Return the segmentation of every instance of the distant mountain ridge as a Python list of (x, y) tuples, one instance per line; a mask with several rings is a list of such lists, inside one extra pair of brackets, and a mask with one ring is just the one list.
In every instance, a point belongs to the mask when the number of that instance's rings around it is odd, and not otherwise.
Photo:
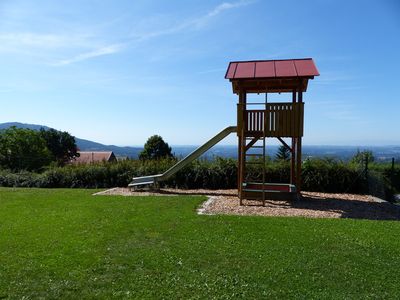
[[(76, 143), (78, 148), (82, 151), (113, 151), (116, 156), (125, 157), (137, 158), (139, 154), (142, 149), (141, 147), (128, 147), (130, 146), (123, 147), (112, 145), (106, 145), (88, 140), (75, 137)], [(49, 127), (44, 125), (30, 124), (15, 122), (9, 122), (5, 123), (0, 123), (0, 130), (6, 129), (13, 126), (20, 128), (25, 128), (33, 130), (40, 130), (42, 127), (46, 130), (52, 129)]]

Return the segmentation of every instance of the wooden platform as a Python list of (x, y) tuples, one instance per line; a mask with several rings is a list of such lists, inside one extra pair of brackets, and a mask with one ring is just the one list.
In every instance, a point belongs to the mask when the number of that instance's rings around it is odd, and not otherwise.
[(298, 194), (294, 185), (290, 184), (281, 184), (267, 183), (265, 184), (248, 182), (250, 183), (244, 183), (242, 189), (242, 199), (255, 200), (263, 200), (263, 196), (267, 200), (294, 200), (298, 199)]

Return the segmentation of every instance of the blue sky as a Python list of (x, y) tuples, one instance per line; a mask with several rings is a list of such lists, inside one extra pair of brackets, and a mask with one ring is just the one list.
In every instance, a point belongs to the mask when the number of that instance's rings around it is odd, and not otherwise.
[[(225, 127), (236, 123), (236, 96), (232, 94), (230, 83), (224, 77), (228, 61), (235, 60), (294, 58), (313, 57), (321, 74), (310, 82), (306, 95), (304, 144), (347, 145), (400, 145), (400, 1), (253, 1), (249, 0), (217, 1), (40, 1), (1, 0), (0, 5), (0, 122), (18, 121), (45, 125), (67, 131), (76, 136), (108, 144), (125, 145), (142, 145), (151, 134), (160, 134), (172, 145), (200, 144)], [(237, 140), (233, 136), (222, 143), (234, 144)], [(284, 95), (269, 98), (283, 100)]]

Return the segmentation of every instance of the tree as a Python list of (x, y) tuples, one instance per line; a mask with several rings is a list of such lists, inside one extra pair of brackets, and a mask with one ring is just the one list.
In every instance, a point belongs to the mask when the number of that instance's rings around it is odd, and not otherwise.
[(75, 137), (71, 136), (68, 132), (64, 132), (58, 131), (54, 129), (45, 130), (42, 128), (39, 133), (46, 142), (47, 147), (51, 153), (54, 161), (57, 161), (58, 165), (63, 165), (72, 159), (79, 156), (78, 150), (76, 144)]
[(372, 151), (367, 150), (361, 151), (358, 149), (356, 154), (352, 157), (351, 162), (354, 163), (358, 164), (365, 163), (365, 162), (368, 158), (368, 162), (372, 162), (376, 159), (375, 158)]
[(161, 136), (157, 135), (152, 135), (147, 141), (144, 146), (144, 150), (140, 152), (139, 157), (139, 159), (143, 160), (152, 159), (157, 159), (169, 157), (169, 158), (174, 156), (173, 155), (171, 151), (171, 147), (163, 140)]
[(291, 156), (291, 154), (290, 150), (286, 147), (282, 145), (278, 148), (278, 151), (276, 155), (276, 160), (287, 161), (289, 161)]
[(22, 170), (35, 171), (47, 165), (51, 162), (51, 155), (46, 145), (46, 141), (41, 136), (39, 132), (33, 130), (11, 127), (0, 132), (0, 164), (3, 168), (7, 168), (15, 171), (18, 170)]

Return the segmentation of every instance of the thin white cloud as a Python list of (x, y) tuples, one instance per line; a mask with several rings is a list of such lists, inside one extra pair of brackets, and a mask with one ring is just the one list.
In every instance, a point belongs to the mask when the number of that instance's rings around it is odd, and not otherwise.
[(208, 21), (210, 19), (217, 16), (218, 15), (227, 10), (244, 6), (246, 6), (253, 3), (255, 1), (239, 1), (237, 2), (225, 2), (217, 6), (207, 14), (201, 17), (196, 20), (194, 20), (194, 24), (198, 26), (202, 25)]
[(57, 66), (62, 66), (67, 65), (81, 61), (87, 60), (88, 59), (106, 55), (108, 55), (120, 52), (123, 48), (123, 44), (112, 44), (114, 45), (103, 46), (91, 51), (79, 54), (69, 59), (67, 59), (61, 60), (52, 64), (52, 65)]
[(356, 103), (355, 103), (351, 99), (347, 100), (332, 100), (310, 101), (309, 105), (311, 109), (318, 111), (324, 110), (323, 111), (322, 115), (327, 118), (331, 120), (338, 121), (360, 121), (361, 119)]
[(234, 2), (225, 2), (216, 6), (206, 14), (202, 16), (182, 21), (182, 22), (172, 26), (166, 28), (161, 30), (156, 30), (148, 32), (137, 34), (133, 34), (132, 37), (139, 41), (153, 38), (165, 35), (169, 35), (190, 29), (199, 29), (203, 27), (208, 24), (211, 19), (215, 18), (223, 12), (227, 10), (249, 5), (255, 2), (255, 0), (250, 1), (246, 0)]
[(81, 36), (73, 36), (58, 34), (44, 34), (29, 32), (14, 32), (10, 33), (0, 33), (0, 50), (12, 50), (16, 48), (27, 48), (29, 49), (36, 48), (44, 49), (61, 48), (69, 47), (86, 46), (90, 44), (87, 41), (87, 37)]
[(325, 72), (325, 73), (316, 80), (315, 84), (320, 85), (328, 85), (335, 84), (339, 82), (352, 82), (356, 79), (354, 76), (345, 74), (337, 74)]
[(206, 19), (214, 17), (218, 15), (224, 11), (224, 10), (228, 10), (230, 9), (248, 5), (253, 3), (255, 1), (239, 1), (237, 2), (225, 2), (217, 6), (211, 11), (206, 15), (202, 18), (205, 19)]
[(355, 110), (347, 109), (340, 109), (342, 110), (331, 111), (326, 113), (326, 117), (327, 117), (332, 120), (339, 121), (359, 121), (361, 120), (360, 116), (357, 115)]
[(204, 74), (214, 73), (219, 72), (223, 72), (227, 69), (225, 68), (213, 68), (215, 69), (210, 69), (197, 72), (197, 74), (201, 75)]
[[(15, 32), (0, 32), (0, 52), (7, 53), (15, 53), (39, 57), (38, 61), (43, 61), (48, 64), (54, 66), (63, 66), (102, 56), (118, 53), (127, 47), (131, 47), (138, 42), (166, 35), (174, 34), (182, 31), (200, 29), (207, 25), (210, 21), (225, 11), (249, 5), (257, 0), (241, 0), (234, 2), (224, 2), (216, 6), (207, 13), (201, 16), (185, 20), (175, 25), (162, 27), (161, 23), (158, 27), (163, 29), (136, 34), (120, 42), (107, 45), (107, 41), (100, 41), (98, 35), (88, 35), (64, 33), (55, 33)], [(73, 51), (77, 54), (69, 58), (61, 59), (49, 63), (49, 57), (60, 56), (66, 49), (69, 52)]]

